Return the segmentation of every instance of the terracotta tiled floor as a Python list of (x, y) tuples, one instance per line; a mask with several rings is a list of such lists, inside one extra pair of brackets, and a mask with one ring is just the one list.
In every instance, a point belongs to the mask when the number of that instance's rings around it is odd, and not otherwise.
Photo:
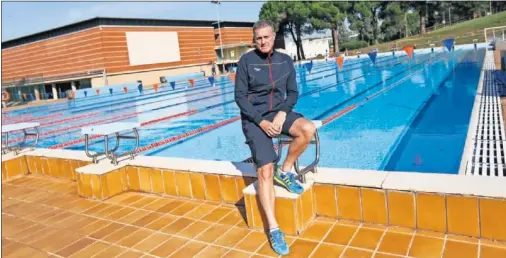
[[(126, 193), (103, 202), (87, 200), (77, 196), (75, 183), (46, 177), (26, 176), (2, 184), (2, 257), (186, 257), (274, 257), (264, 233), (247, 229), (243, 207), (176, 198), (170, 198), (138, 193)], [(291, 254), (287, 257), (408, 257), (461, 257), (506, 257), (506, 244), (429, 232), (415, 232), (409, 229), (375, 226), (318, 217), (300, 237), (287, 239), (291, 246)]]

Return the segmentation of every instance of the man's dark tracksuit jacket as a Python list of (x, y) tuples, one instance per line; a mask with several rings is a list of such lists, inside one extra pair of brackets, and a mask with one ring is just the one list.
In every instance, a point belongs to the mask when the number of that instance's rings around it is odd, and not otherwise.
[(303, 115), (291, 111), (297, 102), (299, 94), (297, 89), (296, 74), (292, 59), (287, 55), (274, 50), (271, 54), (267, 55), (255, 49), (242, 55), (239, 61), (236, 77), (235, 88), (235, 100), (241, 112), (243, 131), (246, 138), (246, 142), (249, 146), (252, 152), (252, 157), (257, 166), (261, 166), (273, 161), (277, 158), (272, 142), (272, 139), (261, 129), (259, 125), (262, 120), (272, 121), (275, 115), (280, 111), (286, 112), (287, 116), (282, 131), (284, 134), (288, 134), (288, 130), (296, 119)]

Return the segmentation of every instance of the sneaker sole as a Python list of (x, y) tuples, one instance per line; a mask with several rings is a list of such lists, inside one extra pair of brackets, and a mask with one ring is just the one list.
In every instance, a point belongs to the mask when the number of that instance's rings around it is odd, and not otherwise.
[(289, 189), (284, 183), (283, 181), (278, 178), (279, 177), (274, 176), (274, 180), (281, 186), (285, 188), (285, 189), (291, 193), (300, 194), (303, 192), (300, 193), (294, 192)]
[(289, 249), (286, 253), (282, 252), (277, 252), (273, 247), (271, 243), (270, 245), (271, 249), (277, 254), (280, 255), (285, 256), (283, 255), (288, 255), (289, 253)]

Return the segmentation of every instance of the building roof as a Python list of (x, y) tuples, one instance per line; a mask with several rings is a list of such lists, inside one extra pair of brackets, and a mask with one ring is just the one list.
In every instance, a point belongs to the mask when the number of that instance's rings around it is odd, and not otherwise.
[[(235, 27), (253, 28), (254, 22), (250, 22), (234, 21), (221, 21), (220, 23), (220, 27)], [(218, 22), (213, 22), (212, 24), (214, 28), (218, 28)]]
[[(62, 26), (28, 35), (2, 42), (1, 48), (4, 49), (13, 47), (34, 42), (68, 34), (95, 27), (111, 25), (118, 26), (176, 26), (199, 27), (213, 27), (217, 28), (217, 22), (208, 20), (180, 20), (158, 19), (121, 18), (105, 17), (97, 17)], [(252, 27), (254, 22), (220, 21), (220, 27)]]

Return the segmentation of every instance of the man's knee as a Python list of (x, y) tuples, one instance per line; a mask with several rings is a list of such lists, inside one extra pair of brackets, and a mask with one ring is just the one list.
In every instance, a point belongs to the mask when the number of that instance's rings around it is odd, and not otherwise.
[(305, 140), (311, 141), (316, 131), (316, 127), (315, 126), (311, 121), (305, 120), (301, 127), (301, 134), (307, 139)]
[(268, 164), (261, 166), (263, 167), (258, 168), (258, 176), (259, 180), (265, 180), (265, 181), (274, 179), (273, 178), (273, 163), (268, 163)]

